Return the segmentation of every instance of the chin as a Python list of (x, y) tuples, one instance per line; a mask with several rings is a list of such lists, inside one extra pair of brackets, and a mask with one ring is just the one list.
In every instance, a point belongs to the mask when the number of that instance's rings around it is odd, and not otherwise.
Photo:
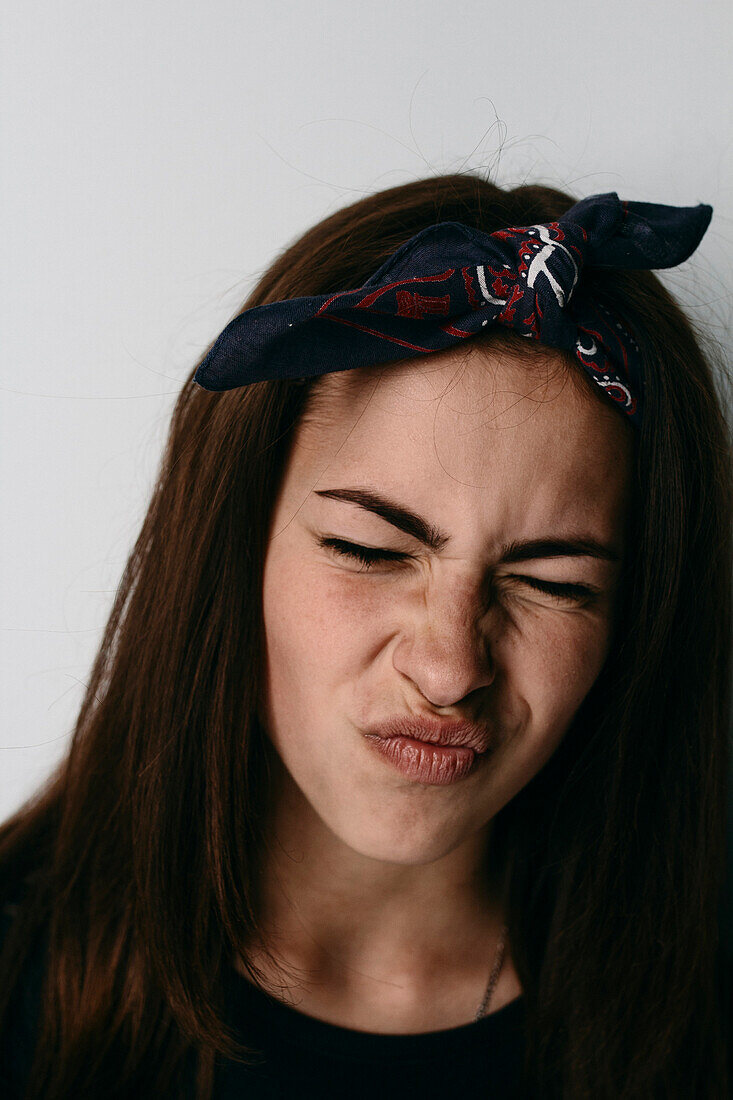
[(414, 817), (411, 829), (407, 822), (399, 826), (375, 828), (373, 824), (359, 828), (352, 823), (337, 834), (344, 844), (362, 856), (380, 862), (408, 866), (419, 866), (429, 864), (447, 855), (467, 839), (471, 833), (470, 829), (452, 831), (436, 828), (426, 831), (424, 818)]

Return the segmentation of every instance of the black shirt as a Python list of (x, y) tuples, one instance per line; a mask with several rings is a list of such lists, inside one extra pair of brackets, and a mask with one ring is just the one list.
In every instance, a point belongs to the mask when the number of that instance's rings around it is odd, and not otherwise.
[(266, 1060), (260, 1068), (248, 1068), (229, 1061), (217, 1070), (215, 1100), (232, 1100), (236, 1097), (273, 1098), (319, 1097), (323, 1100), (398, 1100), (485, 1096), (497, 1100), (518, 1097), (524, 1044), (524, 997), (520, 997), (478, 1021), (447, 1030), (407, 1035), (376, 1034), (348, 1029), (315, 1019), (261, 992), (245, 978), (235, 973), (227, 993), (230, 1015), (240, 1041), (259, 1046)]
[[(347, 1029), (313, 1018), (267, 995), (232, 968), (226, 984), (226, 1016), (239, 1041), (261, 1052), (261, 1065), (249, 1066), (226, 1059), (217, 1064), (213, 1100), (305, 1100), (309, 1098), (349, 1100), (412, 1100), (446, 1100), (458, 1096), (486, 1096), (496, 1100), (518, 1099), (524, 1043), (524, 997), (518, 998), (475, 1023), (436, 1032), (406, 1035), (385, 1035)], [(27, 1078), (34, 1049), (44, 955), (39, 946), (30, 956), (0, 1039), (0, 1094), (8, 1100), (22, 1096), (21, 1083)], [(9, 921), (0, 919), (0, 947)]]

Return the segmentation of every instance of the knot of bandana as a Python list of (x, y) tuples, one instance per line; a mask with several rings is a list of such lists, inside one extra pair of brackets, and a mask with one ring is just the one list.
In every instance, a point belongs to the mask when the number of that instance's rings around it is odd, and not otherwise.
[(457, 222), (440, 222), (421, 231), (404, 243), (357, 289), (275, 302), (245, 310), (224, 328), (195, 372), (194, 381), (206, 390), (227, 390), (263, 380), (303, 378), (445, 350), (497, 323), (545, 345), (572, 352), (601, 391), (638, 427), (644, 393), (637, 342), (622, 321), (584, 290), (583, 268), (659, 269), (679, 265), (693, 253), (710, 223), (713, 208), (704, 204), (688, 208), (621, 201), (614, 192), (580, 200), (556, 221), (486, 233)]

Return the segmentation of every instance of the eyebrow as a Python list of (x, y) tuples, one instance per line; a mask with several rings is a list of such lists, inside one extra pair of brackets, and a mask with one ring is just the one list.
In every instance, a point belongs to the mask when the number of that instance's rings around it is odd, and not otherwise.
[[(316, 495), (356, 505), (379, 516), (395, 527), (419, 541), (434, 552), (440, 552), (450, 541), (450, 537), (408, 508), (370, 489), (358, 488), (335, 488), (314, 491)], [(500, 563), (512, 563), (544, 558), (588, 556), (614, 562), (620, 561), (620, 553), (589, 535), (569, 538), (547, 537), (528, 540), (513, 541), (503, 546), (500, 559)]]

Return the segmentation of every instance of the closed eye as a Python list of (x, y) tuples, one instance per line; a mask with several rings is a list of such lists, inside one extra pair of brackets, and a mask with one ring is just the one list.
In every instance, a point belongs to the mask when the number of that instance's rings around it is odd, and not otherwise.
[(559, 599), (573, 600), (577, 602), (589, 600), (598, 594), (596, 589), (582, 584), (554, 582), (542, 580), (529, 576), (512, 575), (513, 579), (518, 580), (537, 590)]
[(336, 553), (362, 562), (364, 568), (363, 571), (368, 571), (372, 565), (378, 562), (402, 562), (410, 559), (410, 554), (379, 548), (367, 547), (340, 539), (331, 537), (318, 537), (319, 545)]
[[(380, 548), (367, 547), (334, 537), (319, 536), (318, 542), (320, 546), (342, 556), (361, 562), (363, 572), (369, 571), (376, 563), (403, 563), (412, 559), (407, 553)], [(521, 582), (527, 586), (559, 600), (576, 602), (590, 601), (598, 595), (598, 590), (593, 587), (581, 584), (546, 581), (530, 576), (512, 574), (508, 579)]]

